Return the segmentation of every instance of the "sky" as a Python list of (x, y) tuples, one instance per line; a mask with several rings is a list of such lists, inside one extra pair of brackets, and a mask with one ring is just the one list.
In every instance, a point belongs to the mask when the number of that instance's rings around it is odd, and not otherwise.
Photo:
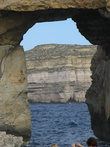
[(59, 21), (47, 22), (37, 23), (26, 32), (26, 34), (24, 34), (23, 39), (20, 44), (22, 47), (23, 45), (24, 51), (29, 50), (33, 48), (38, 45), (45, 44), (71, 44), (86, 45), (90, 45), (90, 42), (83, 36), (80, 33), (76, 26), (76, 24), (72, 19), (68, 19), (63, 21)]

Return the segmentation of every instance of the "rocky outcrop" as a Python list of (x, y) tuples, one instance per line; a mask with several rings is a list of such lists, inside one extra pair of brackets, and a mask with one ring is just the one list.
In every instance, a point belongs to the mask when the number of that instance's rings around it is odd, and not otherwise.
[(90, 87), (91, 83), (91, 78), (90, 80), (91, 73), (90, 69), (91, 59), (96, 50), (96, 46), (89, 46), (69, 45), (59, 45), (51, 44), (49, 45), (44, 45), (38, 46), (31, 50), (25, 52), (27, 68), (28, 78), (28, 94), (29, 102), (34, 103), (57, 103), (78, 102), (85, 102), (85, 94), (88, 88)]
[[(25, 86), (26, 84), (26, 80), (24, 80), (25, 74), (24, 70), (21, 70), (23, 66), (22, 66), (21, 62), (25, 58), (19, 52), (19, 44), (25, 32), (32, 26), (37, 22), (64, 20), (68, 18), (72, 18), (77, 24), (77, 26), (82, 35), (84, 35), (92, 44), (96, 45), (100, 45), (105, 53), (106, 57), (106, 67), (103, 72), (105, 73), (105, 81), (103, 86), (98, 88), (104, 90), (104, 94), (103, 101), (101, 95), (99, 97), (100, 105), (104, 101), (106, 102), (103, 107), (98, 107), (100, 108), (99, 112), (95, 113), (96, 112), (90, 114), (99, 117), (92, 117), (92, 123), (94, 123), (97, 119), (97, 124), (101, 124), (98, 118), (102, 117), (103, 119), (104, 128), (100, 130), (100, 134), (96, 133), (98, 137), (102, 138), (106, 140), (110, 141), (108, 136), (102, 133), (109, 134), (110, 130), (110, 124), (109, 120), (110, 118), (109, 111), (110, 107), (108, 104), (110, 95), (109, 92), (109, 75), (110, 43), (110, 0), (76, 0), (62, 0), (49, 0), (43, 1), (37, 0), (21, 0), (23, 1), (17, 0), (2, 0), (0, 3), (0, 51), (3, 51), (0, 57), (0, 77), (1, 75), (0, 84), (1, 89), (0, 98), (0, 130), (5, 130), (8, 132), (23, 136), (29, 140), (30, 134), (31, 136), (30, 114), (26, 97), (26, 93), (27, 91)], [(6, 52), (7, 46), (13, 46), (13, 50), (11, 47), (11, 54), (14, 54), (16, 50), (16, 55), (9, 57), (9, 53)], [(94, 107), (89, 107), (90, 112), (92, 111), (91, 109), (95, 108), (95, 104)], [(94, 129), (94, 133), (98, 129), (96, 124), (96, 129)], [(101, 75), (100, 79), (102, 82), (103, 78)], [(98, 102), (96, 98), (94, 104)], [(91, 96), (93, 100), (94, 100), (94, 96)], [(92, 88), (97, 89), (97, 86)], [(19, 61), (18, 58), (22, 57)], [(16, 69), (14, 71), (12, 67)], [(104, 113), (98, 113), (102, 111)], [(109, 130), (104, 132), (103, 130)], [(87, 104), (89, 105), (87, 99)], [(14, 65), (11, 67), (10, 65)]]
[(23, 138), (21, 137), (17, 137), (13, 135), (7, 134), (5, 133), (7, 132), (0, 132), (0, 147), (20, 147), (23, 143)]

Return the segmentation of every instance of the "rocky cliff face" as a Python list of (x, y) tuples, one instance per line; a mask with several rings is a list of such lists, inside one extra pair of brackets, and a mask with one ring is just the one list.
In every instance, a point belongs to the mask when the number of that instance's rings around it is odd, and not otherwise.
[(91, 59), (96, 50), (96, 46), (89, 46), (69, 45), (59, 45), (51, 44), (49, 45), (44, 45), (38, 46), (31, 50), (25, 52), (27, 68), (28, 78), (28, 94), (29, 102), (35, 103), (52, 103), (50, 102), (57, 103), (78, 102), (85, 102), (85, 94), (88, 88), (90, 87), (91, 83), (91, 78), (90, 80), (91, 73), (90, 69)]
[[(100, 104), (104, 103), (103, 107), (98, 107), (100, 110), (96, 112), (91, 110), (96, 108), (95, 102), (96, 104), (98, 99), (94, 99), (94, 95), (90, 97), (94, 102), (91, 108), (89, 104), (89, 100), (87, 95), (87, 102), (91, 114), (92, 122), (95, 126), (94, 122), (97, 121), (96, 129), (93, 126), (94, 134), (102, 122), (104, 128), (101, 127), (99, 133), (96, 133), (99, 138), (110, 141), (110, 139), (108, 135), (110, 131), (110, 115), (109, 111), (110, 107), (108, 103), (110, 98), (109, 87), (109, 77), (110, 73), (109, 69), (110, 53), (110, 0), (67, 0), (41, 0), (43, 1), (37, 0), (21, 0), (23, 1), (17, 0), (2, 0), (0, 3), (0, 51), (2, 52), (0, 55), (0, 116), (0, 129), (13, 134), (20, 135), (24, 136), (25, 139), (28, 138), (28, 141), (31, 135), (30, 114), (26, 96), (27, 91), (25, 86), (27, 82), (24, 79), (25, 75), (25, 64), (20, 64), (22, 60), (24, 63), (24, 56), (18, 53), (21, 49), (19, 46), (20, 41), (21, 41), (24, 34), (27, 30), (37, 22), (53, 21), (64, 20), (68, 18), (72, 18), (76, 23), (78, 28), (82, 35), (84, 35), (92, 44), (100, 46), (100, 50), (102, 49), (105, 54), (106, 58), (104, 61), (106, 61), (106, 68), (103, 69), (103, 73), (105, 73), (105, 77), (104, 84), (100, 82), (99, 92), (101, 88), (104, 94), (103, 96), (103, 100), (100, 94), (98, 95)], [(93, 85), (97, 80), (94, 78), (92, 86), (94, 90), (98, 88)], [(103, 77), (99, 75), (99, 81), (103, 81)], [(7, 54), (7, 45), (9, 49), (13, 45), (13, 49), (11, 48)], [(103, 118), (103, 120), (99, 121), (99, 118)], [(19, 60), (18, 57), (23, 57)], [(98, 64), (99, 60), (96, 59)], [(98, 117), (92, 117), (96, 115)], [(99, 68), (97, 68), (96, 73)], [(11, 66), (12, 63), (13, 69)], [(24, 65), (24, 69), (23, 70), (23, 65)], [(17, 106), (16, 108), (15, 103)], [(105, 101), (105, 103), (102, 102)]]

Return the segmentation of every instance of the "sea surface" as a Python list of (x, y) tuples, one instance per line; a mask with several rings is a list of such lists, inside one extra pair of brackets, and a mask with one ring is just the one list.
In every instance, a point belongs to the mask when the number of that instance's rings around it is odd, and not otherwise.
[(32, 132), (32, 136), (29, 144), (28, 147), (50, 147), (52, 143), (57, 143), (59, 147), (71, 147), (71, 144), (77, 142), (79, 142), (86, 147), (87, 147), (86, 142), (86, 140), (90, 137), (94, 137), (98, 140), (98, 146), (101, 147), (110, 147), (110, 143), (109, 143), (102, 141), (101, 141), (94, 136), (93, 132), (91, 129), (90, 115), (89, 114), (87, 105), (84, 103), (76, 103), (74, 104), (32, 104), (30, 105), (31, 115)]

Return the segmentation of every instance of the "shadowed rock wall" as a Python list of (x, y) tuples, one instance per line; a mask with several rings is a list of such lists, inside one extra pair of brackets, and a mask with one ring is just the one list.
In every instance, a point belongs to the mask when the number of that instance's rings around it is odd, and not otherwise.
[[(110, 23), (110, 19), (108, 19), (110, 14), (107, 10), (103, 8), (98, 11), (97, 10), (93, 11), (93, 10), (80, 10), (78, 14), (74, 17), (73, 18), (77, 23), (77, 28), (78, 26), (79, 30), (91, 43), (100, 45), (98, 48), (97, 52), (92, 61), (92, 67), (91, 65), (92, 75), (92, 84), (90, 88), (87, 93), (86, 98), (86, 102), (89, 108), (90, 113), (91, 117), (91, 124), (95, 135), (101, 139), (104, 140), (110, 141), (109, 132), (110, 134), (110, 119), (110, 107), (109, 105), (110, 101), (109, 89), (110, 85), (109, 84), (110, 82), (109, 77), (110, 73), (109, 69), (110, 51), (110, 29), (109, 27)], [(87, 11), (88, 11), (88, 16), (87, 14), (86, 16)], [(92, 11), (92, 16), (91, 14)], [(80, 18), (81, 16), (81, 20)]]
[[(106, 58), (106, 68), (104, 68), (105, 78), (104, 85), (102, 81), (100, 88), (104, 93), (103, 100), (99, 93), (99, 96), (98, 102), (103, 103), (103, 107), (98, 107), (101, 109), (96, 113), (90, 109), (96, 110), (96, 106), (95, 104), (91, 107), (89, 103), (89, 93), (87, 96), (87, 104), (88, 104), (92, 120), (92, 127), (96, 135), (102, 139), (110, 141), (109, 137), (107, 136), (110, 131), (110, 123), (109, 119), (110, 117), (109, 112), (110, 106), (108, 105), (110, 96), (109, 91), (109, 63), (110, 55), (109, 51), (110, 47), (110, 11), (110, 0), (77, 0), (55, 0), (57, 1), (51, 0), (44, 1), (28, 0), (4, 0), (0, 2), (0, 52), (2, 52), (0, 56), (0, 90), (0, 130), (4, 130), (4, 131), (18, 135), (22, 135), (25, 139), (31, 136), (30, 114), (28, 105), (26, 97), (27, 90), (26, 89), (26, 82), (25, 69), (24, 64), (25, 66), (23, 54), (21, 55), (18, 48), (19, 44), (22, 39), (23, 34), (33, 25), (37, 22), (51, 21), (58, 20), (64, 20), (68, 18), (72, 18), (76, 22), (80, 32), (92, 43), (96, 45), (100, 45), (105, 54)], [(98, 133), (97, 125), (94, 124), (95, 120), (100, 127), (101, 122), (104, 128)], [(97, 104), (97, 99), (94, 100), (94, 96), (90, 99), (93, 99)], [(99, 81), (104, 80), (101, 75)], [(104, 119), (100, 121), (99, 118), (104, 118)], [(98, 117), (92, 117), (96, 115)], [(100, 135), (104, 133), (106, 135)], [(100, 61), (97, 59), (98, 63)], [(95, 89), (97, 87), (92, 87)], [(11, 53), (7, 52), (10, 51)]]
[(91, 115), (92, 124), (91, 124), (95, 134), (97, 136), (101, 139), (103, 140), (106, 138), (107, 141), (110, 141), (110, 135), (109, 137), (110, 131), (110, 95), (110, 61), (107, 54), (105, 52), (101, 46), (99, 46), (96, 53), (95, 54), (92, 60), (91, 71), (92, 69), (92, 84), (88, 91), (87, 90), (86, 99), (87, 97), (86, 103), (88, 104), (90, 113)]

